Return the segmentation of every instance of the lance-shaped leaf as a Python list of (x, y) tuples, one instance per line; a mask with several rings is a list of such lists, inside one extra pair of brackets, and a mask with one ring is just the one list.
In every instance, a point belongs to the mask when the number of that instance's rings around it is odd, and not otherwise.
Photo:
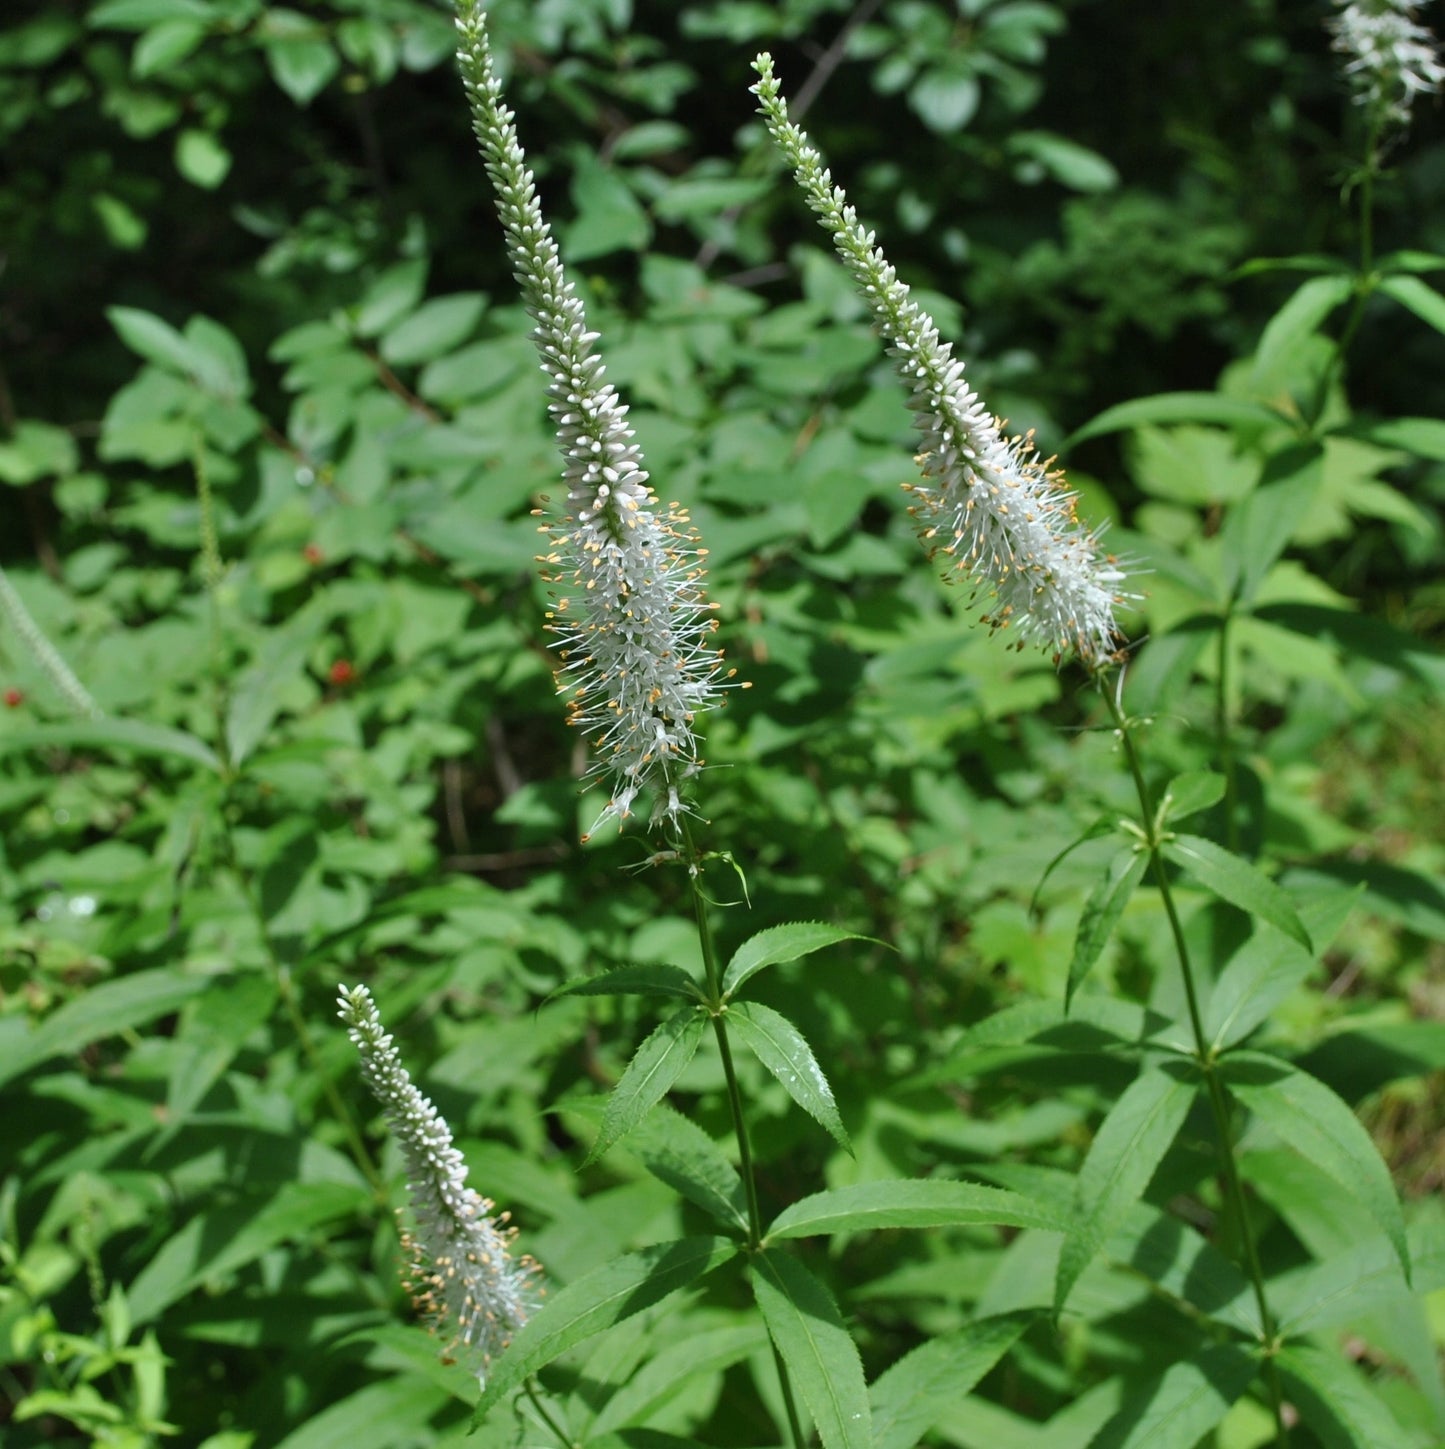
[(609, 1098), (598, 1137), (584, 1162), (584, 1166), (598, 1159), (608, 1148), (634, 1128), (652, 1106), (663, 1097), (692, 1059), (704, 1031), (704, 1017), (695, 1006), (686, 1006), (654, 1031), (641, 1045)]
[(772, 1248), (754, 1254), (750, 1270), (753, 1288), (770, 1335), (814, 1419), (824, 1449), (873, 1449), (870, 1407), (860, 1356), (826, 1287), (793, 1257)]
[(1171, 1365), (1162, 1375), (1127, 1392), (1122, 1404), (1091, 1443), (1090, 1449), (1192, 1449), (1219, 1423), (1245, 1391), (1256, 1372), (1254, 1357), (1238, 1347), (1227, 1344), (1206, 1347), (1187, 1359)]
[(596, 976), (578, 978), (563, 984), (550, 993), (542, 1004), (568, 996), (639, 995), (662, 995), (694, 1001), (702, 1001), (702, 995), (692, 977), (679, 967), (665, 964), (622, 965)]
[(1036, 1316), (1031, 1313), (1017, 1312), (976, 1320), (962, 1329), (928, 1341), (895, 1362), (870, 1388), (875, 1449), (911, 1449), (951, 1407), (955, 1406), (1002, 1357)]
[(748, 1227), (745, 1191), (741, 1177), (709, 1135), (703, 1129), (665, 1104), (659, 1104), (629, 1139), (628, 1147), (652, 1174), (730, 1228), (746, 1233)]
[(789, 962), (827, 946), (846, 940), (867, 939), (854, 933), (820, 922), (795, 922), (767, 928), (755, 934), (742, 944), (733, 955), (725, 971), (722, 986), (724, 1000), (730, 999), (746, 981), (759, 971), (771, 965)]
[(1055, 869), (1077, 849), (1088, 842), (1116, 833), (1119, 829), (1119, 818), (1114, 812), (1096, 818), (1082, 833), (1051, 858), (1034, 889), (1029, 906), (1030, 914), (1034, 914), (1038, 909), (1039, 898), (1045, 885)]
[(1223, 798), (1226, 787), (1225, 777), (1215, 772), (1207, 771), (1182, 772), (1170, 782), (1165, 795), (1165, 819), (1172, 821), (1210, 807)]
[(33, 749), (81, 747), (175, 756), (217, 773), (221, 773), (221, 762), (213, 749), (199, 738), (180, 730), (129, 719), (103, 717), (98, 719), (49, 724), (8, 732), (0, 737), (0, 753)]
[(1183, 1123), (1195, 1095), (1197, 1079), (1186, 1064), (1171, 1062), (1146, 1068), (1119, 1099), (1102, 1123), (1078, 1176), (1078, 1225), (1062, 1245), (1055, 1288), (1055, 1312), (1062, 1309), (1079, 1277), (1143, 1191)]
[(1347, 1104), (1320, 1081), (1277, 1058), (1254, 1052), (1239, 1052), (1226, 1056), (1221, 1063), (1224, 1080), (1235, 1097), (1274, 1131), (1285, 1145), (1309, 1159), (1368, 1209), (1393, 1246), (1406, 1277), (1410, 1277), (1410, 1257), (1401, 1208), (1388, 1171), (1367, 1131)]
[(941, 1179), (902, 1179), (855, 1184), (815, 1194), (791, 1205), (778, 1216), (768, 1230), (767, 1239), (804, 1237), (848, 1231), (870, 1231), (894, 1228), (917, 1229), (957, 1226), (996, 1225), (1066, 1231), (1072, 1218), (1068, 1212), (1017, 1192), (985, 1185)]
[(1065, 1010), (1070, 1007), (1075, 993), (1097, 961), (1148, 865), (1148, 856), (1131, 847), (1118, 853), (1112, 861), (1105, 876), (1090, 894), (1081, 917), (1066, 985)]
[(734, 1257), (741, 1249), (735, 1240), (719, 1236), (699, 1236), (659, 1244), (611, 1261), (549, 1297), (540, 1310), (527, 1321), (505, 1353), (492, 1365), (472, 1422), (475, 1428), (490, 1409), (520, 1383), (578, 1343), (655, 1304)]
[[(1226, 965), (1214, 987), (1205, 1012), (1205, 1033), (1217, 1052), (1244, 1039), (1269, 1016), (1270, 1012), (1317, 968), (1317, 955), (1282, 933), (1268, 926), (1257, 929)], [(1341, 888), (1307, 901), (1300, 913), (1313, 940), (1323, 946), (1333, 938), (1357, 902), (1362, 886), (1351, 890)]]
[(1192, 835), (1180, 834), (1165, 843), (1163, 850), (1166, 857), (1223, 900), (1269, 923), (1293, 938), (1307, 951), (1313, 951), (1311, 939), (1287, 894), (1249, 863), (1209, 841)]
[(841, 1119), (830, 1087), (808, 1044), (796, 1027), (778, 1012), (757, 1002), (742, 1002), (729, 1005), (724, 1021), (727, 1025), (781, 1084), (801, 1107), (817, 1120), (846, 1151), (852, 1153), (851, 1142)]
[(1372, 1392), (1366, 1379), (1355, 1366), (1342, 1357), (1305, 1344), (1293, 1344), (1284, 1348), (1276, 1359), (1289, 1397), (1303, 1420), (1327, 1449), (1377, 1449), (1409, 1443), (1409, 1438), (1381, 1398)]

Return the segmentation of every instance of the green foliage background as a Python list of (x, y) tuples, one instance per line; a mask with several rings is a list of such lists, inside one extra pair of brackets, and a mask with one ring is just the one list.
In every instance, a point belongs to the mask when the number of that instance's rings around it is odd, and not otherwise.
[[(477, 1186), (509, 1208), (559, 1284), (623, 1252), (703, 1227), (627, 1142), (581, 1172), (601, 1097), (656, 1019), (646, 1001), (570, 998), (535, 1009), (562, 981), (624, 963), (697, 964), (686, 891), (639, 834), (578, 844), (592, 818), (546, 657), (533, 509), (558, 474), (539, 381), (453, 67), (450, 14), (425, 0), (52, 0), (8, 5), (0, 25), (0, 565), (104, 713), (78, 718), (14, 633), (0, 634), (0, 1419), (6, 1445), (406, 1446), (461, 1441), (476, 1385), (408, 1321), (388, 1208), (405, 1194), (333, 1013), (337, 982), (368, 981), (417, 1076), (459, 1132)], [(1107, 720), (1080, 676), (972, 629), (917, 547), (899, 486), (912, 475), (908, 411), (859, 305), (776, 165), (747, 94), (752, 53), (766, 45), (850, 197), (968, 360), (981, 395), (1066, 458), (1084, 513), (1145, 568), (1132, 707), (1157, 717), (1147, 745), (1158, 779), (1216, 767), (1220, 699), (1239, 763), (1239, 846), (1289, 890), (1320, 945), (1256, 1034), (1360, 1110), (1404, 1194), (1417, 1280), (1301, 1319), (1330, 1370), (1372, 1381), (1402, 1446), (1441, 1443), (1445, 1016), (1440, 578), (1445, 471), (1440, 314), (1407, 287), (1371, 299), (1343, 371), (1331, 371), (1331, 305), (1282, 310), (1302, 279), (1251, 258), (1354, 253), (1346, 186), (1360, 146), (1318, 8), (1256, 0), (1211, 11), (1114, 3), (498, 0), (490, 14), (521, 131), (661, 494), (688, 505), (707, 544), (728, 654), (748, 683), (708, 730), (708, 842), (737, 856), (752, 904), (723, 916), (725, 950), (764, 925), (817, 918), (872, 938), (772, 972), (759, 995), (800, 1025), (831, 1078), (856, 1156), (842, 1153), (760, 1072), (747, 1082), (769, 1213), (827, 1184), (959, 1173), (1065, 1200), (1101, 1119), (1136, 1074), (1108, 1007), (1180, 1008), (1156, 893), (1135, 895), (1077, 1005), (1080, 1025), (1056, 1030), (1078, 921), (1109, 852), (1088, 843), (1043, 878), (1055, 854), (1130, 795)], [(1149, 1288), (1138, 1259), (1160, 1209), (1222, 1233), (1206, 1124), (1189, 1120), (1148, 1187), (1131, 1242), (1093, 1263), (1058, 1328), (1035, 1320), (971, 1398), (952, 1394), (933, 1433), (961, 1446), (1085, 1445), (1138, 1381), (1196, 1348), (1200, 1315)], [(743, 1288), (720, 1277), (547, 1381), (585, 1442), (772, 1444), (777, 1388)], [(838, 1296), (870, 1376), (925, 1338), (1052, 1301), (1057, 1235), (982, 1229), (808, 1240), (801, 1258)], [(1283, 1289), (1378, 1243), (1376, 1225), (1311, 1157), (1254, 1121), (1243, 1136), (1260, 1255)], [(1377, 244), (1409, 282), (1445, 269), (1445, 130), (1427, 106), (1378, 193)], [(1309, 472), (1309, 487), (1221, 657), (1203, 648), (1242, 546), (1226, 522), (1261, 488)], [(1187, 895), (1190, 943), (1216, 973), (1251, 936), (1246, 916), (1199, 891)], [(674, 1096), (715, 1140), (728, 1132), (717, 1060), (702, 1048)], [(1201, 1440), (1231, 1449), (1264, 1442), (1264, 1410), (1246, 1397)], [(1220, 406), (1115, 421), (1106, 410), (1149, 393), (1209, 393)], [(1266, 403), (1321, 425), (1305, 459), (1246, 409)], [(221, 570), (209, 595), (198, 477), (212, 495)], [(474, 1443), (513, 1443), (514, 1420), (493, 1414)]]

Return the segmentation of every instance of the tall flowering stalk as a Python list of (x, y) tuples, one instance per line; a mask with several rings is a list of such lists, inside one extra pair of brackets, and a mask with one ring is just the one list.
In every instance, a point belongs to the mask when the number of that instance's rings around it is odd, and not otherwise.
[(984, 622), (1050, 648), (1058, 658), (1073, 653), (1092, 669), (1113, 659), (1120, 639), (1113, 611), (1127, 596), (1119, 591), (1125, 574), (1099, 547), (1099, 534), (1078, 522), (1075, 495), (1064, 486), (1062, 475), (1036, 453), (1031, 436), (1007, 437), (964, 378), (964, 370), (929, 315), (913, 300), (837, 185), (804, 132), (791, 122), (767, 53), (753, 63), (761, 78), (753, 88), (771, 133), (872, 312), (874, 322), (912, 395), (911, 404), (923, 442), (919, 460), (924, 482), (910, 486), (924, 543), (952, 559), (954, 571), (969, 579), (985, 599)]
[(1407, 126), (1416, 97), (1437, 93), (1445, 81), (1445, 72), (1433, 33), (1413, 18), (1423, 7), (1423, 0), (1357, 0), (1340, 6), (1329, 22), (1334, 48), (1346, 56), (1345, 73), (1350, 79), (1357, 101), (1370, 117), (1372, 127), (1388, 125)]
[(548, 380), (548, 409), (557, 430), (567, 492), (565, 516), (543, 527), (552, 547), (539, 561), (558, 569), (549, 579), (571, 585), (549, 619), (561, 661), (559, 687), (570, 696), (569, 715), (593, 747), (590, 775), (610, 781), (611, 796), (598, 821), (626, 821), (643, 790), (656, 792), (652, 819), (676, 832), (687, 807), (681, 786), (701, 765), (693, 726), (697, 715), (717, 702), (723, 673), (719, 652), (709, 643), (717, 624), (704, 588), (704, 551), (683, 509), (658, 505), (623, 405), (609, 382), (574, 286), (566, 277), (495, 72), (480, 4), (461, 0), (459, 60), (476, 133), (496, 193), (510, 258), (534, 327), (533, 336)]
[(359, 1053), (363, 1077), (380, 1103), (404, 1156), (415, 1230), (403, 1233), (403, 1245), (411, 1257), (406, 1283), (430, 1327), (447, 1337), (447, 1352), (463, 1353), (483, 1384), (492, 1359), (504, 1349), (527, 1317), (536, 1293), (532, 1280), (538, 1266), (528, 1257), (513, 1258), (511, 1250), (516, 1230), (507, 1225), (507, 1214), (493, 1215), (494, 1204), (466, 1185), (466, 1167), (444, 1119), (412, 1082), (365, 986), (340, 989), (338, 1013)]

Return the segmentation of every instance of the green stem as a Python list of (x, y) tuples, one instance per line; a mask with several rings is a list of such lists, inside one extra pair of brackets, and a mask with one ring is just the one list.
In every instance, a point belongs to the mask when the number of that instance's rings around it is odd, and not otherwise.
[(1139, 802), (1154, 878), (1166, 913), (1180, 967), (1195, 1048), (1195, 1060), (1204, 1078), (1219, 1150), (1226, 1200), (1235, 1219), (1260, 1320), (1265, 1359), (1265, 1374), (1270, 1393), (1278, 1446), (1287, 1449), (1288, 1437), (1283, 1415), (1283, 1389), (1274, 1355), (1277, 1331), (1267, 1300), (1262, 1267), (1249, 1225), (1247, 1204), (1232, 1141), (1229, 1108), (1216, 1057), (1206, 1038), (1189, 950), (1164, 861), (1160, 832), (1155, 809), (1132, 736), (1132, 722), (1125, 715), (1119, 695), (1105, 686), (1102, 691), (1118, 731)]
[[(752, 1152), (744, 1114), (742, 1098), (726, 1026), (726, 1012), (722, 994), (722, 976), (708, 912), (708, 902), (701, 885), (702, 859), (695, 845), (686, 818), (679, 821), (706, 979), (709, 1012), (724, 1072), (728, 1102), (738, 1148), (740, 1169), (746, 1198), (749, 1250), (755, 1252), (761, 1248), (764, 1234)], [(805, 1442), (786, 1364), (774, 1343), (773, 1353), (794, 1448), (802, 1449)]]
[(535, 1377), (530, 1377), (524, 1381), (524, 1389), (534, 1409), (564, 1449), (575, 1449), (576, 1442), (556, 1420), (539, 1397), (536, 1391)]
[(1372, 116), (1366, 142), (1364, 163), (1359, 188), (1360, 199), (1359, 240), (1360, 255), (1351, 310), (1331, 358), (1321, 376), (1315, 397), (1312, 424), (1317, 425), (1327, 402), (1328, 390), (1337, 373), (1342, 371), (1345, 359), (1361, 324), (1364, 312), (1378, 280), (1374, 274), (1374, 237), (1373, 230), (1374, 184), (1379, 164), (1378, 148), (1381, 132), (1380, 117)]
[(1231, 607), (1221, 617), (1218, 636), (1216, 719), (1216, 748), (1225, 783), (1224, 798), (1227, 846), (1232, 852), (1239, 849), (1238, 793), (1237, 762), (1232, 732), (1229, 705), (1229, 676)]

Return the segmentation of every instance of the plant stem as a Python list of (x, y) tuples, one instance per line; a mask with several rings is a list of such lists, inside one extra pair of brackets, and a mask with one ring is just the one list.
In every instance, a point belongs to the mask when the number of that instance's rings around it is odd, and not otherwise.
[(1266, 1380), (1270, 1391), (1278, 1446), (1287, 1449), (1288, 1435), (1283, 1416), (1283, 1389), (1275, 1360), (1276, 1328), (1267, 1300), (1262, 1267), (1249, 1225), (1247, 1204), (1232, 1141), (1228, 1100), (1218, 1073), (1218, 1060), (1206, 1037), (1189, 950), (1161, 850), (1162, 838), (1154, 806), (1132, 735), (1132, 722), (1126, 717), (1118, 694), (1105, 687), (1102, 692), (1119, 734), (1139, 802), (1154, 878), (1166, 913), (1178, 958), (1195, 1047), (1195, 1058), (1205, 1082), (1218, 1145), (1226, 1200), (1235, 1219), (1260, 1321)]
[[(684, 816), (680, 825), (707, 986), (709, 1011), (723, 1067), (727, 1096), (737, 1143), (748, 1216), (748, 1247), (753, 1253), (761, 1248), (764, 1235), (752, 1153), (743, 1108), (743, 1103), (726, 1026), (726, 1013), (722, 995), (722, 978), (708, 912), (708, 903), (701, 884), (702, 861)], [(774, 1343), (772, 1349), (794, 1449), (802, 1449), (805, 1442), (786, 1364)]]
[(1343, 370), (1345, 358), (1362, 322), (1364, 312), (1378, 280), (1374, 274), (1374, 242), (1373, 227), (1374, 183), (1379, 164), (1378, 150), (1381, 132), (1380, 118), (1372, 116), (1366, 141), (1364, 162), (1360, 182), (1359, 250), (1360, 255), (1351, 310), (1332, 357), (1322, 373), (1316, 394), (1312, 424), (1317, 426), (1327, 401), (1328, 389), (1337, 372)]
[(530, 1377), (524, 1381), (524, 1389), (534, 1409), (564, 1449), (574, 1449), (576, 1442), (556, 1420), (536, 1393), (535, 1377)]
[(1239, 849), (1237, 761), (1233, 741), (1229, 709), (1229, 675), (1230, 627), (1233, 617), (1232, 606), (1220, 618), (1217, 673), (1216, 723), (1216, 750), (1225, 782), (1224, 806), (1225, 810), (1226, 843), (1231, 852)]

